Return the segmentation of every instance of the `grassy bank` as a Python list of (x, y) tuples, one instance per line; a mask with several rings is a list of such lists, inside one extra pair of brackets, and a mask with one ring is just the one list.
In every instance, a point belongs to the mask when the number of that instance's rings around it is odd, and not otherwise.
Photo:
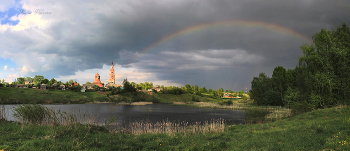
[(79, 104), (88, 103), (111, 102), (153, 102), (155, 99), (151, 96), (147, 94), (143, 93), (125, 93), (111, 96), (107, 97), (107, 92), (75, 92), (67, 90), (45, 90), (25, 88), (20, 88), (0, 87), (0, 104), (26, 104), (30, 103), (41, 104)]
[(2, 104), (24, 104), (28, 103), (49, 104), (66, 104), (70, 103), (71, 104), (84, 103), (96, 101), (104, 101), (107, 99), (106, 98), (105, 94), (99, 94), (95, 92), (76, 92), (65, 90), (66, 91), (58, 90), (45, 90), (26, 88), (16, 88), (4, 87), (0, 87), (0, 100)]
[(128, 103), (135, 102), (146, 102), (163, 103), (184, 102), (188, 103), (193, 102), (193, 97), (199, 101), (207, 102), (211, 101), (215, 101), (215, 99), (189, 94), (176, 95), (168, 94), (158, 94), (150, 95), (146, 93), (139, 92), (131, 93), (123, 93), (116, 95), (105, 95), (111, 92), (75, 92), (67, 90), (64, 91), (60, 90), (44, 90), (25, 88), (18, 88), (0, 87), (0, 104), (26, 104), (30, 103), (41, 104), (79, 104), (88, 103), (111, 102), (124, 102)]
[(171, 135), (162, 133), (158, 134), (153, 133), (134, 135), (135, 134), (108, 132), (107, 130), (97, 126), (76, 124), (56, 125), (43, 125), (15, 123), (0, 121), (0, 135), (3, 137), (0, 140), (0, 149), (11, 150), (350, 150), (349, 140), (350, 142), (350, 108), (341, 106), (325, 109), (321, 109), (280, 120), (275, 122), (260, 124), (225, 126), (223, 132), (193, 133), (172, 133)]

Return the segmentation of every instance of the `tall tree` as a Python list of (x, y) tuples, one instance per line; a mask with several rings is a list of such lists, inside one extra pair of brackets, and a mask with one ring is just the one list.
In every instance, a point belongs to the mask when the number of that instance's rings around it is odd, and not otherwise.
[(286, 79), (286, 70), (285, 68), (281, 66), (276, 66), (278, 67), (275, 67), (272, 75), (273, 89), (273, 91), (276, 91), (279, 99), (276, 100), (275, 104), (282, 105), (283, 105), (283, 101), (284, 95), (287, 90)]
[(272, 90), (272, 81), (269, 77), (264, 74), (266, 73), (261, 73), (260, 72), (259, 77), (254, 77), (251, 83), (250, 97), (259, 105), (267, 105), (264, 102), (264, 98), (266, 94), (267, 91)]
[(203, 92), (206, 93), (209, 91), (205, 88), (207, 87), (203, 87)]
[(134, 88), (131, 84), (127, 79), (128, 78), (124, 79), (123, 84), (125, 93), (126, 92), (136, 92), (136, 88)]
[(193, 94), (193, 90), (191, 86), (192, 85), (187, 84), (185, 85), (187, 93)]
[(37, 86), (41, 85), (41, 81), (44, 80), (44, 76), (39, 75), (35, 75), (34, 80), (35, 85)]
[(33, 82), (34, 79), (30, 77), (26, 77), (25, 80), (26, 81)]
[(53, 78), (47, 83), (50, 85), (50, 86), (57, 83), (57, 80)]
[(20, 84), (25, 84), (24, 81), (25, 83), (25, 78), (21, 77), (19, 78), (17, 78), (17, 83)]

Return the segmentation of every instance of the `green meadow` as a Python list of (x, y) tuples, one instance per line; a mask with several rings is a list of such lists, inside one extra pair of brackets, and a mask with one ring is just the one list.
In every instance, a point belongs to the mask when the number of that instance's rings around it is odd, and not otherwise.
[[(119, 131), (108, 130), (100, 126), (97, 126), (92, 123), (83, 125), (75, 122), (74, 117), (67, 115), (57, 123), (53, 124), (48, 120), (39, 124), (35, 124), (41, 118), (28, 117), (31, 122), (23, 120), (22, 122), (9, 122), (2, 120), (0, 123), (0, 149), (9, 150), (350, 150), (350, 109), (346, 106), (338, 106), (326, 109), (318, 109), (310, 112), (289, 117), (272, 122), (260, 124), (240, 125), (224, 125), (223, 131), (193, 131), (159, 133), (144, 133), (136, 135), (128, 131), (123, 132)], [(36, 113), (49, 114), (53, 116), (59, 113), (54, 113), (36, 108), (32, 108), (31, 111)], [(28, 110), (21, 110), (18, 112), (25, 112)]]
[(100, 93), (101, 92), (77, 92), (66, 90), (43, 90), (27, 88), (20, 88), (0, 87), (0, 104), (26, 104), (30, 103), (43, 104), (81, 104), (85, 103), (114, 102), (147, 102), (162, 103), (185, 102), (189, 103), (194, 101), (192, 99), (193, 96), (203, 102), (217, 101), (218, 100), (207, 97), (203, 97), (191, 94), (174, 95), (170, 94), (158, 94), (150, 95), (146, 93), (138, 92), (128, 93), (122, 93), (115, 95), (111, 95), (107, 96), (106, 94), (110, 93), (109, 91)]
[(66, 104), (71, 103), (69, 104), (85, 103), (97, 101), (104, 101), (106, 97), (104, 94), (99, 94), (95, 92), (76, 92), (65, 90), (66, 91), (58, 90), (45, 90), (26, 88), (16, 88), (4, 87), (0, 87), (0, 100), (2, 104), (25, 104), (29, 103), (48, 104)]

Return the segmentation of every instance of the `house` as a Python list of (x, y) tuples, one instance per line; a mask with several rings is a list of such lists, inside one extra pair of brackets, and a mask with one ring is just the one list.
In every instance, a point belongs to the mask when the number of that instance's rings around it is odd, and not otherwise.
[(32, 86), (34, 83), (35, 82), (29, 81), (25, 81), (25, 85), (29, 85), (28, 84)]
[(148, 89), (149, 92), (153, 92), (151, 91), (154, 90), (158, 92), (159, 92), (164, 89), (162, 88), (158, 85), (156, 86), (152, 87), (154, 88)]
[(59, 89), (65, 90), (65, 85), (61, 84), (59, 87)]
[(235, 93), (224, 93), (223, 97), (226, 97), (229, 98), (227, 97), (232, 98), (234, 97), (229, 95), (233, 95)]
[(24, 84), (17, 84), (17, 88), (23, 88)]
[(40, 89), (46, 90), (46, 84), (41, 84)]
[(81, 85), (79, 83), (75, 82), (71, 84), (69, 84), (69, 88), (70, 87), (78, 85)]

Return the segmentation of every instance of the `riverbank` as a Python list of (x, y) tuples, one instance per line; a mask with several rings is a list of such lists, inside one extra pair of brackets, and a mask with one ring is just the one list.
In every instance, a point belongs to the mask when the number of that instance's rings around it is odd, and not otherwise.
[(75, 92), (67, 90), (44, 90), (25, 88), (20, 88), (0, 87), (0, 104), (26, 104), (30, 103), (39, 104), (74, 104), (97, 103), (119, 103), (123, 102), (127, 103), (138, 102), (168, 103), (179, 102), (187, 102), (185, 103), (194, 102), (192, 99), (194, 97), (200, 101), (207, 102), (217, 100), (207, 97), (203, 97), (191, 94), (174, 95), (170, 94), (157, 94), (150, 95), (147, 93), (140, 92), (130, 93), (123, 93), (116, 95), (106, 95), (110, 92)]
[(0, 121), (0, 133), (2, 137), (0, 140), (0, 149), (9, 150), (350, 150), (350, 132), (348, 128), (350, 125), (350, 111), (349, 107), (341, 106), (325, 109), (320, 109), (270, 123), (260, 124), (224, 126), (224, 132), (194, 133), (152, 134), (143, 134), (137, 135), (125, 133), (116, 133), (97, 126), (89, 125), (57, 126), (14, 123)]

